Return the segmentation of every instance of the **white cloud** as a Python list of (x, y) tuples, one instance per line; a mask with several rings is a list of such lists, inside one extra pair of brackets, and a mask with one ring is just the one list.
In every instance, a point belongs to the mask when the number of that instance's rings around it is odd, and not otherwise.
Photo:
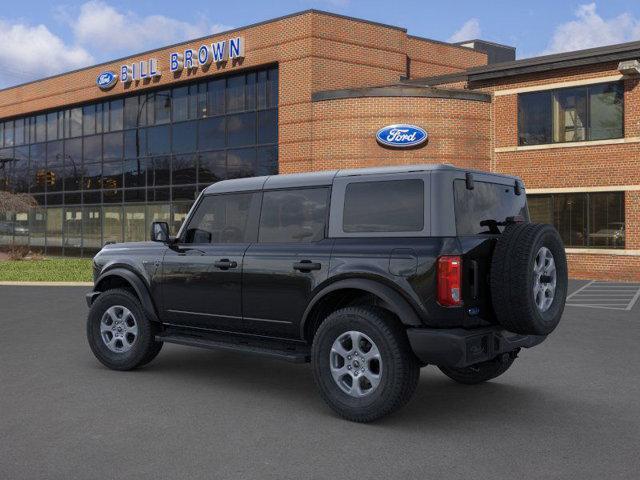
[(12, 23), (0, 20), (0, 75), (0, 87), (20, 83), (89, 65), (94, 61), (93, 57), (87, 50), (80, 46), (66, 44), (61, 38), (54, 34), (44, 25), (34, 26), (22, 23)]
[(584, 49), (606, 45), (626, 42), (640, 39), (640, 20), (627, 12), (612, 18), (604, 19), (598, 14), (596, 2), (579, 6), (575, 13), (576, 19), (557, 26), (553, 35), (546, 49), (542, 54), (547, 54)]
[(453, 43), (465, 41), (479, 38), (481, 35), (481, 31), (479, 19), (473, 18), (463, 24), (461, 28), (454, 33), (448, 40), (449, 42)]
[(109, 53), (114, 52), (123, 53), (140, 51), (207, 35), (231, 28), (221, 24), (212, 24), (203, 19), (193, 22), (187, 22), (160, 15), (140, 16), (133, 12), (122, 12), (100, 0), (92, 0), (82, 5), (76, 19), (66, 15), (77, 42), (99, 53)]

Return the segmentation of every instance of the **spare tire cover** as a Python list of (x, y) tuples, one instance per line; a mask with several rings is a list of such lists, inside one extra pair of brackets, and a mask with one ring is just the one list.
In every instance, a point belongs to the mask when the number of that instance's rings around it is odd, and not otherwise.
[(557, 326), (563, 313), (567, 293), (568, 279), (566, 256), (563, 243), (556, 229), (552, 225), (524, 223), (508, 226), (498, 240), (493, 254), (490, 275), (490, 284), (492, 303), (498, 322), (506, 329), (513, 332), (524, 334), (546, 335), (552, 332)]

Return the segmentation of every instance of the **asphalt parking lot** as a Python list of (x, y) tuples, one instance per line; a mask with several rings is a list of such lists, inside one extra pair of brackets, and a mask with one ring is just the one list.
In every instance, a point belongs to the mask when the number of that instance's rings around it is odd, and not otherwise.
[[(335, 417), (317, 395), (309, 367), (242, 355), (167, 345), (156, 360), (142, 370), (124, 373), (106, 370), (93, 358), (85, 340), (85, 287), (0, 287), (0, 477), (10, 479), (130, 478), (283, 479), (499, 478), (534, 479), (636, 479), (640, 468), (640, 304), (627, 311), (568, 306), (558, 330), (538, 348), (523, 352), (512, 368), (503, 376), (487, 384), (471, 387), (454, 384), (432, 367), (424, 368), (417, 391), (411, 403), (397, 414), (371, 425), (352, 424)], [(572, 282), (572, 293), (587, 282)]]

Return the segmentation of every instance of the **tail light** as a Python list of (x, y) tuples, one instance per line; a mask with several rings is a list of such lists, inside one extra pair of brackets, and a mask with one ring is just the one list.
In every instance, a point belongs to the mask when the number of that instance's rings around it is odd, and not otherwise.
[(448, 307), (457, 306), (461, 305), (461, 256), (443, 256), (438, 258), (437, 267), (437, 300), (440, 305)]

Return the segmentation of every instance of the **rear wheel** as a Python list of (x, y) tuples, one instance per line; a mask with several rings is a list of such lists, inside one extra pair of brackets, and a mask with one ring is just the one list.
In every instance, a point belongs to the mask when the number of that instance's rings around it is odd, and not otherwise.
[(484, 382), (495, 378), (501, 375), (507, 371), (513, 363), (517, 355), (515, 354), (504, 354), (492, 360), (462, 368), (458, 368), (438, 367), (444, 374), (453, 380), (461, 384), (472, 385)]
[(100, 294), (91, 307), (87, 320), (87, 337), (91, 350), (99, 361), (109, 368), (116, 370), (129, 370), (147, 364), (157, 356), (163, 344), (154, 340), (155, 327), (147, 317), (138, 299), (128, 291), (121, 289), (113, 289)]
[(324, 400), (336, 413), (349, 420), (359, 422), (369, 422), (391, 413), (405, 404), (414, 392), (419, 378), (419, 365), (411, 350), (404, 330), (393, 316), (384, 310), (372, 307), (349, 307), (334, 312), (322, 323), (315, 336), (312, 349), (312, 360), (315, 379)]

